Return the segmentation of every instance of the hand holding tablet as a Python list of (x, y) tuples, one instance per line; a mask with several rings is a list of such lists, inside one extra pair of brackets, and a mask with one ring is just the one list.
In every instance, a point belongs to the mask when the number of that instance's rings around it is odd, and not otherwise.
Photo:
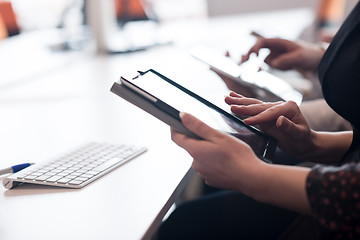
[(202, 97), (187, 89), (170, 79), (151, 69), (144, 72), (139, 72), (140, 74), (132, 79), (126, 79), (122, 77), (119, 82), (115, 82), (112, 87), (111, 91), (169, 125), (177, 131), (185, 134), (191, 137), (200, 138), (183, 126), (179, 113), (184, 112), (192, 114), (211, 127), (223, 132), (233, 135), (250, 145), (257, 155), (266, 161), (270, 161), (274, 154), (276, 146), (276, 141), (272, 138), (255, 128), (247, 125), (240, 119), (218, 107)]

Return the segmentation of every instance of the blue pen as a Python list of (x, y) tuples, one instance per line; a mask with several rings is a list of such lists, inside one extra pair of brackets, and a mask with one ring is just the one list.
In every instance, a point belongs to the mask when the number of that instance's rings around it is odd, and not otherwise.
[(30, 166), (31, 165), (33, 165), (33, 163), (23, 163), (25, 164), (21, 164), (15, 165), (11, 167), (0, 170), (0, 175), (11, 173), (15, 173)]

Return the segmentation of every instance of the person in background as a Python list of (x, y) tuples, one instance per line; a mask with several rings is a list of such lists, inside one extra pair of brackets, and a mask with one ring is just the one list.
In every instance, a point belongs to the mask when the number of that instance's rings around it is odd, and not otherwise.
[[(278, 49), (279, 46), (271, 45), (272, 39), (265, 47), (264, 42), (264, 38), (260, 37), (254, 47), (246, 54), (242, 58), (242, 62), (247, 61), (252, 53), (258, 54), (261, 48), (268, 48), (270, 51), (271, 58), (278, 58), (273, 64), (269, 64), (268, 57), (266, 61), (272, 68), (285, 71), (290, 70), (297, 70), (305, 76), (310, 76), (309, 79), (314, 82), (314, 97), (310, 99), (305, 98), (300, 108), (308, 123), (311, 128), (318, 131), (338, 131), (351, 130), (351, 124), (331, 109), (322, 97), (322, 93), (318, 81), (316, 68), (310, 68), (304, 65), (304, 61), (308, 61), (308, 59), (302, 59), (302, 56), (307, 54), (307, 49), (311, 49), (324, 52), (328, 44), (320, 44), (323, 42), (330, 42), (332, 38), (340, 26), (345, 14), (345, 0), (320, 0), (317, 8), (315, 20), (313, 28), (314, 32), (311, 33), (312, 37), (302, 37), (309, 41), (298, 40), (294, 45), (296, 46), (285, 48), (287, 46), (279, 44), (284, 49)], [(212, 69), (220, 76), (230, 90), (240, 93), (245, 96), (250, 97), (255, 97), (247, 91), (239, 84), (216, 70)], [(320, 59), (312, 59), (308, 64), (310, 64)]]
[(352, 131), (335, 132), (320, 132), (312, 130), (295, 102), (265, 102), (233, 93), (225, 99), (234, 114), (249, 117), (244, 120), (246, 124), (259, 126), (263, 131), (277, 139), (279, 147), (288, 154), (304, 161), (311, 161), (319, 164), (311, 168), (270, 164), (264, 162), (257, 157), (249, 146), (240, 140), (211, 128), (190, 114), (181, 113), (182, 123), (191, 131), (200, 136), (201, 140), (188, 137), (172, 130), (172, 140), (187, 151), (193, 158), (192, 166), (207, 184), (232, 191), (220, 192), (180, 205), (163, 223), (158, 232), (158, 239), (360, 239), (360, 114), (357, 107), (360, 103), (360, 83), (358, 74), (360, 50), (360, 2), (355, 7), (334, 38), (325, 53), (321, 49), (282, 39), (264, 39), (257, 43), (249, 52), (257, 52), (258, 49), (271, 46), (279, 51), (272, 51), (266, 60), (270, 65), (279, 66), (279, 54), (285, 50), (294, 53), (301, 51), (297, 64), (305, 69), (318, 71), (324, 97), (331, 108), (352, 124)]
[[(300, 41), (294, 42), (282, 39), (273, 39), (259, 38), (253, 47), (242, 58), (242, 63), (248, 60), (251, 54), (258, 54), (261, 48), (266, 48), (270, 50), (270, 54), (266, 57), (265, 62), (271, 67), (285, 71), (288, 70), (296, 70), (303, 73), (317, 74), (317, 70), (316, 66), (325, 50), (325, 49), (317, 44)], [(307, 120), (311, 128), (318, 131), (338, 131), (351, 130), (351, 124), (332, 109), (328, 105), (323, 98), (318, 98), (305, 101), (301, 104), (300, 109)], [(222, 78), (230, 89), (236, 92), (241, 91), (240, 87), (235, 85), (234, 81), (223, 76)]]

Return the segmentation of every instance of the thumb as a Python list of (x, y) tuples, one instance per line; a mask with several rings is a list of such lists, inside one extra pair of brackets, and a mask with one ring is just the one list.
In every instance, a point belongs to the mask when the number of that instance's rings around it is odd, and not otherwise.
[(190, 114), (181, 111), (179, 115), (181, 119), (184, 126), (192, 132), (194, 133), (203, 139), (208, 140), (214, 139), (219, 133), (218, 131), (212, 128), (197, 118)]
[(281, 70), (287, 70), (292, 69), (297, 65), (299, 57), (297, 52), (295, 51), (293, 52), (288, 52), (290, 53), (283, 54), (275, 58), (269, 63), (272, 67), (277, 68)]
[(277, 120), (276, 124), (277, 128), (283, 132), (284, 133), (290, 136), (298, 136), (300, 133), (301, 135), (301, 127), (297, 125), (293, 122), (287, 118), (283, 116), (280, 116)]

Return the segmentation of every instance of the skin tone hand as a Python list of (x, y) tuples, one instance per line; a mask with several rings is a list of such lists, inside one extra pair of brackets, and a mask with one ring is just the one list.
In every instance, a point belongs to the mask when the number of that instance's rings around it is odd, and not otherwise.
[(260, 49), (265, 48), (270, 49), (270, 54), (266, 57), (265, 62), (270, 66), (282, 70), (289, 70), (293, 69), (303, 72), (309, 71), (316, 72), (319, 63), (324, 53), (324, 49), (320, 48), (319, 46), (308, 43), (298, 41), (296, 42), (278, 38), (259, 38), (255, 44), (242, 58), (242, 62), (247, 61), (250, 57), (250, 55), (254, 53), (258, 56)]
[(216, 187), (238, 191), (243, 193), (257, 200), (285, 208), (304, 213), (310, 213), (310, 209), (306, 194), (305, 185), (306, 179), (309, 169), (305, 168), (284, 166), (267, 164), (259, 159), (248, 145), (234, 137), (220, 132), (211, 128), (190, 114), (182, 114), (181, 118), (184, 126), (202, 138), (201, 140), (191, 138), (177, 132), (172, 129), (171, 134), (172, 140), (178, 145), (186, 150), (193, 158), (193, 167), (205, 181), (208, 184)]
[[(306, 76), (307, 72), (317, 72), (317, 67), (324, 53), (324, 49), (314, 44), (307, 43), (298, 41), (296, 42), (278, 38), (271, 39), (260, 37), (252, 48), (248, 52), (247, 54), (243, 55), (241, 61), (245, 62), (249, 59), (251, 54), (259, 55), (260, 49), (265, 48), (270, 49), (270, 54), (266, 57), (265, 62), (270, 66), (282, 70), (296, 70)], [(257, 95), (250, 90), (242, 86), (237, 82), (213, 68), (210, 69), (219, 75), (230, 90), (241, 94), (248, 97), (254, 97)], [(227, 51), (226, 56), (230, 55)]]
[(233, 92), (229, 96), (225, 98), (225, 102), (231, 106), (231, 111), (239, 116), (251, 116), (244, 120), (244, 122), (249, 125), (258, 125), (261, 130), (277, 139), (279, 147), (284, 151), (295, 156), (300, 156), (307, 152), (312, 151), (315, 146), (313, 145), (314, 133), (309, 127), (305, 119), (301, 113), (296, 103), (290, 101), (288, 102), (265, 102), (252, 98), (246, 98)]
[(249, 125), (257, 125), (265, 132), (277, 139), (279, 147), (285, 152), (304, 160), (320, 162), (338, 162), (350, 145), (352, 140), (352, 132), (329, 133), (323, 132), (316, 132), (310, 129), (298, 106), (293, 101), (285, 102), (263, 102), (259, 100), (251, 98), (247, 98), (232, 92), (229, 97), (225, 97), (225, 102), (231, 105), (231, 111), (239, 116), (251, 116), (243, 121)]
[[(218, 187), (226, 187), (226, 188), (239, 191), (245, 189), (241, 182), (251, 177), (251, 175), (255, 173), (257, 168), (264, 163), (257, 157), (249, 146), (236, 138), (217, 131), (211, 128), (204, 123), (189, 114), (185, 114), (182, 118), (183, 125), (191, 131), (195, 133), (204, 140), (194, 139), (178, 133), (172, 129), (171, 134), (172, 140), (181, 147), (185, 149), (194, 159), (192, 166), (206, 182), (207, 184)], [(246, 168), (248, 171), (243, 174), (239, 174), (237, 169), (243, 169)], [(238, 161), (238, 156), (242, 156), (247, 161)]]

